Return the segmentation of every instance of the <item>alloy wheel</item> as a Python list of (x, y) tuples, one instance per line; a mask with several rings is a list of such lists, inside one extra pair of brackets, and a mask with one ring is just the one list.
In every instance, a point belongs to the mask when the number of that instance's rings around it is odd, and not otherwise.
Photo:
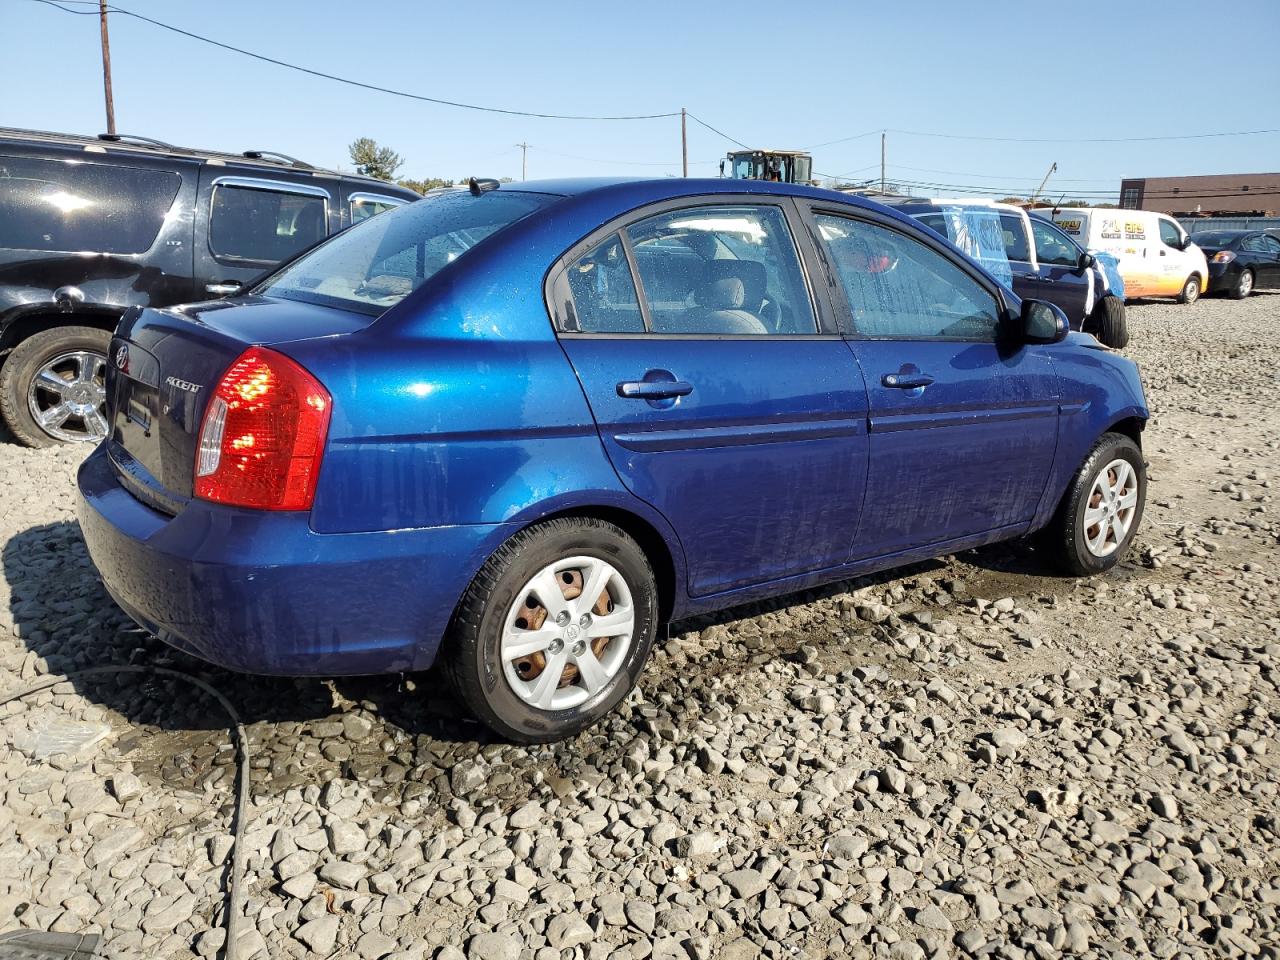
[(100, 441), (107, 433), (105, 378), (106, 356), (90, 351), (71, 351), (54, 356), (39, 369), (28, 386), (28, 409), (36, 424), (47, 434), (59, 440), (70, 442)]
[(1121, 547), (1133, 524), (1138, 505), (1138, 476), (1132, 465), (1125, 459), (1117, 458), (1109, 463), (1096, 477), (1091, 488), (1084, 516), (1084, 538), (1087, 549), (1096, 557), (1107, 557)]
[(539, 571), (518, 594), (503, 623), (500, 651), (504, 676), (512, 691), (527, 704), (541, 710), (562, 710), (578, 707), (605, 689), (621, 667), (635, 636), (636, 614), (631, 592), (622, 574), (611, 564), (596, 557), (576, 556), (558, 560)]
[(1237, 289), (1238, 296), (1243, 299), (1251, 294), (1253, 287), (1253, 275), (1249, 270), (1244, 270), (1238, 280)]

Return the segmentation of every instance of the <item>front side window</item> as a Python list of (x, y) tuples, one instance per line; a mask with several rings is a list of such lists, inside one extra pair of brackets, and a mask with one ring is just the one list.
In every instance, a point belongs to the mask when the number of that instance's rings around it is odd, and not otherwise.
[(1177, 249), (1181, 249), (1182, 245), (1182, 234), (1176, 224), (1169, 220), (1159, 219), (1160, 240), (1167, 246)]
[[(1029, 263), (1031, 259), (1027, 240), (1026, 231), (1020, 216), (1008, 213), (1001, 213), (999, 219), (1005, 247), (1009, 260)], [(1039, 249), (1039, 243), (1037, 239), (1037, 252)]]
[(0, 157), (0, 247), (37, 251), (88, 252), (124, 255), (145, 253), (152, 246), (181, 185), (181, 175), (168, 171), (75, 161), (60, 161), (23, 157)]
[(727, 335), (793, 335), (817, 333), (817, 324), (793, 240), (782, 209), (774, 206), (727, 205), (693, 207), (660, 214), (625, 228), (632, 246), (641, 287), (649, 310), (653, 333)]
[(947, 339), (994, 341), (999, 333), (999, 305), (997, 299), (961, 267), (919, 241), (879, 225), (833, 215), (817, 215), (816, 219), (821, 237), (844, 290), (850, 309), (853, 333), (866, 338)]
[(321, 196), (223, 184), (214, 186), (210, 218), (209, 248), (216, 257), (268, 264), (282, 261), (327, 235), (327, 201)]
[(465, 190), (424, 203), (411, 203), (363, 221), (274, 274), (257, 287), (255, 293), (329, 305), (374, 315), (384, 313), (448, 264), (466, 255), (478, 243), (557, 198), (550, 195), (496, 189), (476, 196)]
[(1031, 222), (1033, 236), (1039, 263), (1075, 267), (1080, 263), (1080, 253), (1077, 247), (1060, 231), (1044, 222), (1033, 218)]

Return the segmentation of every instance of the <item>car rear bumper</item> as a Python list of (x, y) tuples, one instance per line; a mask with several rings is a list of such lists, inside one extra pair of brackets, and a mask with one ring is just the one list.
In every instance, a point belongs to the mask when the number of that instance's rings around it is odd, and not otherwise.
[(200, 658), (237, 671), (291, 676), (372, 674), (424, 669), (431, 664), (457, 601), (485, 557), (506, 536), (506, 525), (468, 525), (358, 534), (318, 534), (310, 529), (308, 514), (243, 510), (194, 500), (172, 518), (143, 504), (119, 484), (103, 446), (84, 461), (78, 473), (80, 523), (89, 553), (111, 595), (129, 616), (169, 644)]
[(1233, 263), (1214, 263), (1210, 262), (1208, 266), (1208, 292), (1228, 291), (1234, 288), (1238, 281), (1240, 271), (1238, 266)]

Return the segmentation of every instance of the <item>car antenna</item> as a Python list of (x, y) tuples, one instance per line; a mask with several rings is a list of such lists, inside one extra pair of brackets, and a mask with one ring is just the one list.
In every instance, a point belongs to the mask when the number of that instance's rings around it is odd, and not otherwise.
[(468, 183), (469, 189), (472, 195), (478, 197), (483, 193), (498, 189), (500, 186), (500, 181), (492, 178), (481, 178), (471, 177)]
[(1060, 212), (1060, 207), (1062, 202), (1065, 198), (1065, 191), (1060, 197), (1058, 201), (1054, 205), (1052, 212), (1052, 215), (1055, 216)]

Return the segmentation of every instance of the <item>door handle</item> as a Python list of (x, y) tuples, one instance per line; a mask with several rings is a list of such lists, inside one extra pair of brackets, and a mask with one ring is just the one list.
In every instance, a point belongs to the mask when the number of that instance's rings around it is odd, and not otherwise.
[(221, 297), (233, 294), (241, 290), (242, 284), (238, 282), (213, 283), (206, 284), (205, 291), (210, 294)]
[(897, 373), (883, 375), (881, 381), (883, 386), (891, 388), (904, 389), (911, 389), (925, 387), (934, 383), (934, 378), (928, 374), (920, 373)]
[(626, 381), (618, 383), (616, 389), (619, 396), (624, 398), (649, 400), (670, 399), (686, 396), (693, 392), (693, 384), (684, 381), (661, 380), (657, 381)]

